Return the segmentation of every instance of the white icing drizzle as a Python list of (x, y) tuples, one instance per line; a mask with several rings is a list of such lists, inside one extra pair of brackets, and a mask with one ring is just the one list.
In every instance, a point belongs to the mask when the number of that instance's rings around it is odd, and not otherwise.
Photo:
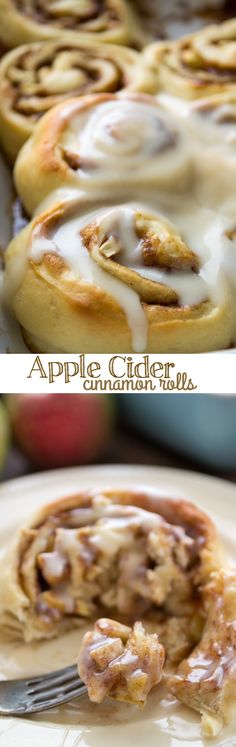
[(162, 93), (157, 96), (157, 102), (176, 118), (181, 120), (187, 135), (191, 141), (191, 151), (195, 164), (197, 180), (199, 184), (199, 198), (202, 204), (215, 207), (222, 204), (227, 195), (233, 195), (235, 191), (236, 169), (236, 100), (228, 103), (224, 102), (223, 96), (208, 97), (199, 101), (186, 101), (176, 96), (166, 93)]
[(80, 135), (79, 142), (83, 158), (97, 161), (101, 167), (103, 159), (112, 158), (116, 159), (124, 158), (132, 161), (135, 157), (135, 168), (144, 157), (149, 158), (156, 152), (164, 150), (169, 147), (171, 131), (165, 124), (165, 118), (156, 105), (125, 100), (107, 101), (92, 111), (87, 123)]
[(196, 204), (192, 205), (192, 212), (188, 212), (190, 208), (190, 202), (186, 207), (187, 212), (169, 212), (168, 221), (172, 216), (174, 225), (178, 227), (185, 241), (200, 257), (201, 267), (199, 273), (174, 271), (169, 272), (151, 267), (144, 267), (141, 262), (140, 242), (135, 230), (135, 212), (150, 212), (150, 208), (143, 205), (130, 203), (93, 212), (83, 217), (79, 216), (66, 221), (48, 238), (42, 236), (42, 229), (38, 228), (34, 231), (30, 255), (35, 262), (40, 262), (46, 252), (59, 254), (65, 261), (73, 275), (88, 283), (94, 284), (113, 297), (124, 311), (132, 336), (132, 347), (135, 352), (145, 351), (147, 344), (147, 320), (144, 308), (137, 293), (122, 281), (104, 270), (92, 259), (83, 242), (80, 232), (85, 225), (94, 221), (98, 222), (100, 235), (115, 235), (122, 244), (122, 257), (119, 261), (144, 277), (172, 288), (177, 293), (181, 306), (198, 304), (205, 300), (210, 299), (217, 303), (223, 303), (232, 282), (231, 277), (236, 268), (236, 242), (227, 237), (225, 232), (233, 229), (233, 222), (228, 218), (218, 216), (211, 210), (200, 208), (196, 211)]
[[(123, 248), (121, 262), (124, 265), (137, 272), (143, 277), (148, 279), (154, 282), (163, 284), (171, 288), (177, 292), (182, 306), (197, 304), (204, 300), (208, 297), (208, 289), (203, 278), (199, 275), (187, 272), (173, 272), (172, 274), (167, 271), (158, 269), (153, 267), (145, 267), (142, 262), (141, 243), (138, 238), (135, 229), (135, 211), (138, 207), (124, 206), (109, 209), (103, 218), (102, 216), (99, 226), (99, 230), (100, 236), (111, 235), (116, 236)], [(141, 211), (144, 206), (140, 206)], [(166, 218), (162, 218), (166, 223)], [(119, 255), (117, 259), (119, 263)]]
[[(234, 310), (235, 319), (236, 321), (236, 302), (235, 298), (236, 292), (236, 222), (232, 222), (229, 218), (217, 218), (209, 228), (206, 234), (205, 241), (210, 251), (210, 256), (203, 269), (203, 274), (210, 290), (212, 300), (219, 303), (228, 294), (231, 298), (232, 306)], [(229, 233), (235, 229), (235, 234), (230, 238)], [(214, 246), (214, 251), (211, 250)]]
[[(169, 112), (176, 116), (185, 119), (185, 123), (195, 130), (195, 135), (201, 138), (203, 142), (202, 144), (204, 148), (204, 140), (211, 144), (211, 148), (219, 145), (221, 149), (225, 146), (229, 145), (228, 153), (232, 157), (236, 157), (236, 151), (234, 147), (236, 140), (236, 100), (228, 103), (224, 102), (220, 95), (211, 101), (211, 97), (194, 101), (187, 101), (179, 97), (166, 93), (159, 93), (156, 100)], [(227, 146), (224, 151), (227, 153)]]
[[(48, 240), (44, 247), (44, 240), (36, 236), (36, 241), (33, 239), (31, 250), (31, 256), (37, 262), (41, 261), (45, 252), (57, 253), (60, 254), (75, 274), (78, 277), (89, 283), (95, 284), (114, 298), (122, 308), (126, 316), (132, 335), (132, 347), (135, 352), (141, 352), (146, 349), (147, 339), (147, 319), (138, 295), (135, 291), (124, 284), (123, 282), (107, 273), (92, 260), (84, 245), (79, 232), (84, 225), (88, 222), (88, 215), (82, 219), (77, 218), (63, 224), (56, 232), (51, 242), (51, 250), (48, 246)], [(89, 222), (97, 216), (97, 212), (89, 215)]]
[(41, 554), (41, 558), (43, 558), (44, 562), (44, 566), (48, 574), (56, 579), (61, 577), (65, 566), (65, 560), (64, 556), (57, 551), (53, 551), (55, 552), (50, 552)]
[[(161, 186), (167, 183), (169, 188), (189, 169), (191, 161), (190, 153), (187, 140), (169, 114), (155, 102), (131, 100), (124, 97), (104, 102), (95, 107), (88, 107), (87, 112), (81, 112), (69, 117), (67, 125), (64, 129), (61, 141), (62, 147), (65, 154), (73, 153), (79, 157), (77, 173), (80, 181), (86, 190), (97, 190), (98, 185), (103, 187), (110, 185), (114, 186), (125, 185), (126, 180), (135, 185), (138, 178), (142, 183), (150, 180)], [(66, 117), (66, 108), (63, 108), (63, 116)]]

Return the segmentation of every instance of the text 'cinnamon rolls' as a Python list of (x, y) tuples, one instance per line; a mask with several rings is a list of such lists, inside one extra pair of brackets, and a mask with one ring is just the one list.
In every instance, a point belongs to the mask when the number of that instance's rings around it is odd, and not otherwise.
[(175, 694), (178, 699), (201, 713), (204, 736), (213, 736), (235, 716), (235, 679), (236, 643), (235, 639), (236, 575), (227, 565), (222, 547), (213, 523), (202, 511), (187, 501), (163, 498), (154, 491), (146, 488), (120, 490), (86, 491), (46, 506), (21, 530), (1, 560), (0, 627), (14, 638), (22, 637), (27, 641), (52, 637), (78, 626), (87, 626), (78, 657), (78, 668), (92, 701), (100, 703), (106, 696), (136, 704), (144, 704), (150, 690), (164, 678), (167, 691)]
[(130, 3), (124, 0), (15, 0), (0, 0), (0, 40), (8, 49), (25, 43), (43, 40), (53, 40), (63, 38), (64, 42), (84, 39), (90, 43), (98, 41), (122, 44), (137, 44), (144, 43), (144, 36), (135, 12), (131, 10)]
[(57, 41), (26, 44), (15, 49), (4, 56), (0, 63), (0, 138), (4, 149), (13, 161), (22, 145), (32, 133), (35, 125), (42, 115), (62, 100), (74, 96), (83, 96), (89, 93), (114, 92), (127, 89), (131, 90), (153, 92), (154, 76), (138, 52), (122, 46), (94, 44), (89, 46), (86, 42), (67, 42), (63, 39)]

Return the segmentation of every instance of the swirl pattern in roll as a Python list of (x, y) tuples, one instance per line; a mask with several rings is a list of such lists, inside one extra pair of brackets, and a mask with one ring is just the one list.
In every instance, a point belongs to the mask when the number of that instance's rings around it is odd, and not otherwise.
[(188, 502), (162, 498), (148, 488), (139, 490), (127, 488), (123, 490), (86, 491), (45, 506), (38, 513), (18, 534), (8, 554), (9, 562), (5, 558), (1, 565), (2, 592), (0, 602), (0, 625), (8, 625), (14, 634), (19, 633), (27, 640), (49, 638), (86, 621), (96, 619), (101, 609), (109, 611), (111, 617), (120, 614), (127, 622), (147, 615), (154, 609), (154, 619), (161, 621), (160, 611), (165, 618), (186, 615), (190, 621), (194, 615), (201, 616), (201, 608), (195, 592), (200, 584), (205, 585), (212, 570), (217, 570), (222, 558), (223, 551), (214, 526), (205, 514)]
[(90, 43), (98, 41), (107, 43), (130, 44), (143, 44), (145, 38), (138, 19), (126, 0), (36, 0), (0, 0), (0, 41), (8, 48), (12, 48), (28, 42), (54, 40), (63, 38), (64, 41), (79, 41), (83, 39)]
[(123, 201), (144, 190), (174, 190), (183, 191), (192, 178), (193, 168), (189, 145), (185, 133), (174, 117), (160, 107), (151, 96), (135, 93), (128, 93), (123, 95), (109, 94), (92, 95), (79, 99), (73, 99), (59, 105), (46, 114), (36, 127), (32, 136), (23, 147), (16, 162), (15, 171), (15, 181), (18, 192), (28, 213), (30, 214), (50, 196), (52, 204), (65, 195), (79, 194), (82, 201), (87, 199), (93, 202), (118, 197)]
[(174, 42), (153, 43), (144, 52), (144, 56), (156, 71), (156, 89), (168, 91), (173, 94), (188, 99), (194, 99), (222, 92), (231, 92), (236, 90), (236, 20), (233, 19), (215, 26), (209, 26), (196, 33)]
[(68, 42), (62, 41), (35, 43), (21, 46), (5, 55), (0, 64), (0, 138), (3, 146), (10, 159), (14, 160), (22, 145), (32, 133), (36, 123), (47, 111), (60, 102), (73, 96), (83, 96), (89, 93), (114, 92), (128, 90), (152, 92), (154, 85), (154, 77), (149, 67), (144, 64), (139, 53), (125, 47), (112, 45), (96, 45), (92, 47), (85, 43)]
[[(164, 672), (167, 691), (175, 694), (178, 699), (201, 713), (204, 736), (215, 736), (235, 715), (235, 674), (236, 646), (235, 636), (236, 574), (227, 564), (223, 548), (213, 523), (200, 509), (187, 501), (161, 497), (156, 490), (144, 487), (85, 491), (45, 506), (21, 529), (1, 559), (0, 627), (11, 636), (31, 641), (50, 638), (79, 626), (86, 630), (78, 656), (78, 668), (92, 701), (100, 703), (107, 695), (121, 701), (144, 704), (152, 687), (160, 682)], [(157, 688), (155, 698), (162, 697)]]
[(111, 205), (85, 214), (80, 202), (59, 204), (37, 217), (11, 243), (6, 254), (5, 292), (13, 314), (19, 322), (30, 349), (43, 352), (97, 352), (101, 353), (122, 352), (203, 352), (229, 346), (235, 333), (231, 286), (234, 265), (235, 239), (234, 222), (220, 217), (216, 220), (211, 211), (185, 202), (185, 212), (178, 213), (169, 211), (166, 217), (139, 204)]

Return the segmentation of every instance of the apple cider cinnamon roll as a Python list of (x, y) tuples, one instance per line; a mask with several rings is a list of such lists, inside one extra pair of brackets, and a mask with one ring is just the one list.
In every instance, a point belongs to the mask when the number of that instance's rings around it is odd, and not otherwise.
[(235, 90), (227, 91), (188, 101), (163, 93), (159, 94), (159, 99), (162, 106), (166, 107), (167, 111), (182, 120), (184, 129), (192, 142), (195, 164), (195, 189), (201, 203), (213, 208), (214, 210), (221, 209), (227, 214), (227, 202), (233, 206), (232, 214), (235, 215), (234, 200), (234, 194), (236, 174), (236, 87)]
[(235, 677), (236, 661), (236, 635), (235, 628), (236, 606), (236, 574), (234, 569), (222, 569), (214, 574), (204, 593), (204, 604), (206, 619), (200, 641), (188, 658), (183, 660), (174, 676), (170, 678), (170, 688), (179, 700), (201, 713), (202, 721), (202, 729), (204, 737), (214, 737), (218, 735), (222, 728), (231, 722), (236, 716), (236, 681)]
[[(52, 637), (75, 626), (93, 622), (104, 614), (112, 619), (118, 619), (130, 628), (137, 621), (151, 621), (157, 634), (159, 624), (166, 634), (170, 624), (185, 617), (189, 623), (186, 627), (186, 642), (188, 652), (193, 646), (191, 628), (194, 617), (201, 631), (201, 595), (212, 571), (217, 570), (222, 561), (222, 548), (215, 529), (209, 518), (196, 507), (186, 501), (162, 498), (152, 490), (144, 488), (123, 490), (87, 491), (46, 506), (20, 532), (1, 563), (0, 625), (15, 636), (23, 636), (26, 641)], [(142, 660), (143, 684), (140, 680), (140, 700), (145, 699), (148, 690), (154, 683), (150, 667), (152, 656), (158, 665), (156, 675), (159, 680), (163, 663), (163, 652), (157, 638), (148, 638), (140, 625), (132, 631), (125, 629), (116, 632), (127, 648), (134, 646), (137, 650), (137, 655), (142, 656), (142, 646), (146, 647), (148, 672)], [(80, 665), (86, 679), (85, 649), (82, 649)], [(104, 638), (110, 632), (103, 627)], [(113, 681), (115, 689), (120, 683)], [(104, 649), (105, 661), (108, 652)], [(93, 644), (93, 634), (89, 635)]]
[(31, 213), (48, 198), (55, 203), (60, 196), (77, 192), (82, 200), (86, 198), (93, 202), (98, 199), (110, 199), (115, 195), (124, 200), (144, 190), (183, 190), (193, 177), (193, 168), (189, 145), (185, 134), (172, 115), (162, 109), (150, 95), (129, 93), (125, 95), (105, 94), (87, 96), (82, 99), (73, 99), (59, 105), (46, 114), (37, 125), (32, 136), (23, 147), (16, 162), (15, 171), (15, 181), (18, 192), (28, 213)]
[(103, 618), (96, 621), (93, 631), (89, 631), (84, 637), (78, 660), (78, 668), (80, 676), (87, 686), (90, 700), (99, 704), (108, 695), (114, 699), (140, 705), (144, 705), (151, 689), (160, 682), (165, 658), (164, 647), (160, 644), (157, 633), (149, 634), (145, 632), (143, 625), (139, 622), (135, 623), (133, 629), (116, 621)]
[(0, 40), (5, 47), (10, 48), (26, 43), (44, 40), (55, 40), (63, 37), (63, 41), (79, 41), (83, 39), (91, 43), (98, 41), (107, 43), (128, 44), (132, 43), (137, 44), (144, 43), (144, 35), (135, 13), (131, 10), (130, 4), (125, 0), (77, 0), (21, 0), (0, 0)]
[(220, 152), (224, 158), (228, 155), (228, 165), (233, 162), (235, 168), (236, 152), (235, 146), (236, 142), (236, 87), (234, 92), (216, 94), (191, 103), (189, 110), (189, 119), (194, 131), (194, 125), (202, 145), (206, 144), (207, 148), (211, 147), (212, 150)]
[(229, 346), (234, 335), (233, 306), (230, 292), (234, 265), (235, 230), (232, 223), (216, 217), (212, 211), (194, 207), (184, 201), (184, 212), (169, 212), (167, 216), (135, 203), (101, 208), (88, 214), (81, 212), (81, 203), (58, 205), (35, 218), (11, 243), (6, 254), (5, 294), (13, 314), (21, 325), (24, 337), (31, 349), (40, 352), (137, 352), (203, 352)]
[(217, 93), (235, 91), (236, 83), (236, 20), (232, 19), (216, 26), (211, 26), (204, 28), (198, 32), (173, 42), (154, 43), (145, 49), (144, 56), (156, 71), (156, 82), (157, 88), (186, 99), (196, 99)]
[[(186, 128), (194, 137), (193, 144), (195, 148), (199, 148), (199, 156), (203, 162), (210, 145), (213, 150), (217, 149), (224, 157), (228, 150), (229, 160), (235, 160), (236, 124), (236, 87), (234, 91), (214, 94), (195, 100), (187, 102), (165, 94), (160, 94), (160, 102), (167, 110), (175, 116), (178, 111), (178, 115), (182, 120)], [(203, 148), (205, 143), (206, 149)]]
[(85, 42), (66, 42), (63, 36), (63, 40), (26, 44), (11, 51), (2, 58), (0, 65), (0, 138), (3, 146), (10, 159), (14, 160), (22, 145), (32, 133), (37, 122), (48, 110), (63, 100), (73, 96), (83, 96), (90, 93), (113, 92), (128, 90), (153, 92), (153, 74), (143, 62), (138, 52), (122, 46), (94, 44), (90, 46)]

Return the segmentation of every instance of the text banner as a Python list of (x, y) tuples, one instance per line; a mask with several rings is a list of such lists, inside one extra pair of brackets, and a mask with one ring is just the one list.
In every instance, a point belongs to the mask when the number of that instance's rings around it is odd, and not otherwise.
[(0, 354), (0, 393), (21, 393), (25, 392), (40, 393), (50, 392), (107, 393), (163, 393), (167, 392), (180, 393), (209, 393), (236, 394), (236, 356), (234, 352), (223, 353), (178, 355), (118, 354), (105, 355), (93, 354), (52, 355), (40, 354)]

